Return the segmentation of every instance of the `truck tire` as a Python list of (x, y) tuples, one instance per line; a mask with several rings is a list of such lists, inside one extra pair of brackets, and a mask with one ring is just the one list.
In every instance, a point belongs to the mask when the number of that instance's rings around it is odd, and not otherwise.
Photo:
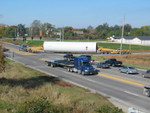
[(70, 72), (70, 68), (67, 68), (68, 72)]
[(115, 64), (112, 64), (113, 67), (115, 67)]
[(129, 74), (128, 70), (126, 73), (127, 74)]
[(80, 73), (83, 75), (85, 75), (85, 72), (83, 71)]
[(78, 70), (78, 74), (81, 74), (81, 70)]

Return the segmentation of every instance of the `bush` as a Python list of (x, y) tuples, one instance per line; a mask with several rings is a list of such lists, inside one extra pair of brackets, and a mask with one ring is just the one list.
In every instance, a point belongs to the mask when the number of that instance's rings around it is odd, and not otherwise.
[(96, 112), (97, 113), (123, 113), (122, 109), (120, 109), (117, 107), (111, 107), (107, 105), (103, 105), (103, 106), (95, 110)]
[(28, 101), (25, 102), (19, 105), (17, 112), (18, 113), (69, 113), (71, 112), (71, 108), (67, 107), (66, 107), (63, 105), (54, 105), (48, 101), (46, 97), (40, 97), (39, 99), (35, 99)]
[(6, 61), (5, 63), (5, 57), (3, 53), (3, 48), (1, 44), (0, 47), (0, 73), (4, 71), (5, 71), (5, 65)]

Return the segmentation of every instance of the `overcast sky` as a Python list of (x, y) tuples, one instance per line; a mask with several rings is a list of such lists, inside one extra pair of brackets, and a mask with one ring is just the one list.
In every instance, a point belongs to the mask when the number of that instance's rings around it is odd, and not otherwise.
[(35, 20), (39, 20), (43, 23), (47, 22), (52, 24), (56, 27), (60, 27), (71, 26), (75, 28), (86, 28), (90, 25), (94, 27), (98, 27), (97, 26), (107, 22), (110, 26), (118, 25), (122, 25), (123, 23), (123, 19), (125, 16), (125, 24), (131, 24), (133, 28), (134, 27), (139, 27), (147, 25), (150, 25), (150, 0), (0, 0), (0, 24), (15, 25), (21, 24), (25, 24), (26, 26), (30, 26), (34, 19)]

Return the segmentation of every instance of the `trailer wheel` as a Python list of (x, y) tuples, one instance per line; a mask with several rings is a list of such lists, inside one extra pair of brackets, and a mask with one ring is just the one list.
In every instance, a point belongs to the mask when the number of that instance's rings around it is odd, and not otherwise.
[(31, 49), (27, 52), (32, 53), (32, 50)]
[(51, 65), (47, 62), (45, 62), (47, 66), (49, 66)]
[(68, 72), (70, 72), (70, 68), (67, 68)]
[(53, 68), (54, 66), (54, 64), (52, 62), (50, 66)]

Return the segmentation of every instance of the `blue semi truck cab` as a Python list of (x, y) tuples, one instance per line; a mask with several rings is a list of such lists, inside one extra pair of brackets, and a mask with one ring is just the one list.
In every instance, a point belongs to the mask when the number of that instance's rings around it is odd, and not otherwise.
[(98, 73), (98, 70), (97, 70), (92, 66), (90, 62), (91, 62), (91, 58), (90, 60), (89, 58), (84, 56), (79, 56), (81, 57), (75, 57), (74, 62), (74, 71), (77, 71), (78, 73), (83, 75), (96, 74)]

